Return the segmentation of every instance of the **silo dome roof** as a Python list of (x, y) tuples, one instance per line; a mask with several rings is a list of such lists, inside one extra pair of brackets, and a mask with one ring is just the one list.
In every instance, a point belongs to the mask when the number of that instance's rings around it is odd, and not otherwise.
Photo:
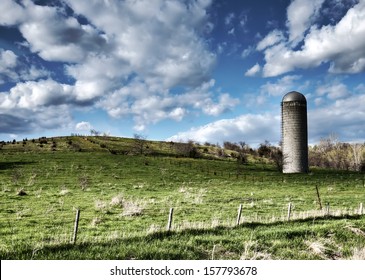
[(294, 101), (306, 103), (306, 99), (304, 95), (298, 92), (294, 91), (288, 93), (283, 97), (282, 102), (289, 102)]

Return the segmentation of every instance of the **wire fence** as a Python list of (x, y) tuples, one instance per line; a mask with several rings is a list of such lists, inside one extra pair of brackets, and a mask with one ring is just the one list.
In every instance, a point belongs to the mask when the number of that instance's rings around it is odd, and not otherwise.
[[(186, 207), (182, 206), (157, 209), (145, 209), (137, 205), (129, 205), (129, 210), (126, 205), (122, 211), (112, 211), (108, 210), (95, 212), (85, 209), (64, 210), (52, 213), (44, 213), (44, 215), (36, 216), (29, 212), (19, 213), (13, 213), (9, 215), (3, 215), (0, 219), (2, 240), (0, 242), (2, 248), (6, 248), (15, 243), (33, 242), (37, 244), (41, 242), (51, 244), (102, 241), (133, 236), (137, 236), (166, 231), (178, 231), (194, 229), (213, 229), (217, 227), (225, 227), (230, 228), (248, 225), (252, 223), (272, 224), (279, 222), (288, 222), (309, 219), (358, 216), (364, 215), (364, 208), (363, 203), (346, 208), (332, 207), (328, 202), (322, 209), (304, 210), (297, 210), (295, 203), (289, 202), (282, 205), (279, 212), (252, 211), (246, 205), (240, 204), (235, 208), (231, 207), (208, 208), (204, 205)], [(205, 219), (200, 218), (205, 216)]]

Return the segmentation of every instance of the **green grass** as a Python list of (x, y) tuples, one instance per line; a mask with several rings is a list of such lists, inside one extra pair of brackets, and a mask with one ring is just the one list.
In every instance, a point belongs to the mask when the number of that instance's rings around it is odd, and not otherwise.
[[(242, 167), (238, 176), (236, 161), (180, 158), (171, 148), (171, 143), (148, 142), (149, 149), (155, 151), (147, 156), (125, 155), (124, 151), (133, 148), (133, 140), (127, 139), (92, 137), (69, 137), (50, 140), (40, 148), (40, 143), (28, 141), (25, 148), (21, 143), (5, 145), (0, 152), (0, 259), (238, 259), (242, 258), (255, 259), (342, 259), (355, 258), (362, 253), (365, 247), (365, 217), (357, 215), (360, 203), (365, 203), (364, 175), (358, 173), (315, 170), (308, 174), (283, 175), (275, 170), (272, 165), (253, 162)], [(76, 209), (80, 209), (80, 219), (77, 244), (71, 244)], [(318, 186), (323, 205), (330, 204), (330, 216), (319, 210), (315, 187)], [(170, 207), (174, 209), (172, 232), (165, 231)], [(243, 208), (241, 225), (236, 226), (237, 209), (241, 203)], [(288, 202), (293, 204), (292, 221), (286, 222)], [(18, 195), (22, 189), (27, 195)]]

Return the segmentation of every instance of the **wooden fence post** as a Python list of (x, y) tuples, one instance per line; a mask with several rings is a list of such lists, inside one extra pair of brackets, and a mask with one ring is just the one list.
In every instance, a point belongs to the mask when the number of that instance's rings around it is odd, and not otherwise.
[(242, 204), (239, 205), (239, 206), (237, 218), (236, 225), (237, 227), (240, 223), (240, 222), (242, 211)]
[(75, 244), (77, 239), (78, 226), (79, 222), (80, 214), (80, 209), (76, 209), (76, 215), (75, 219), (74, 230), (73, 234), (72, 243)]
[(290, 202), (288, 205), (288, 211), (287, 220), (290, 221), (292, 207), (292, 203)]
[(173, 208), (170, 208), (169, 214), (167, 227), (167, 231), (170, 231), (171, 229), (173, 217)]
[(321, 211), (322, 209), (322, 205), (319, 192), (318, 185), (316, 185), (316, 189), (317, 197), (320, 209)]

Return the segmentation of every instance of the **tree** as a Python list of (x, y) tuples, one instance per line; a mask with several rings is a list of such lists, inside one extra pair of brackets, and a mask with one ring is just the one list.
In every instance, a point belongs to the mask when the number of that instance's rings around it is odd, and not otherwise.
[(145, 145), (147, 136), (139, 134), (134, 134), (134, 140), (133, 149), (136, 154), (143, 155), (143, 154), (145, 150)]
[(258, 153), (260, 157), (264, 157), (268, 158), (270, 157), (271, 149), (271, 145), (269, 141), (267, 140), (266, 139), (264, 143), (260, 143), (260, 145), (258, 149)]
[(284, 158), (282, 151), (281, 144), (280, 147), (271, 147), (271, 150), (270, 157), (273, 161), (274, 162), (276, 167), (279, 172), (283, 171), (283, 167), (285, 159), (287, 160), (287, 158)]
[(101, 134), (101, 132), (94, 129), (91, 129), (90, 132), (91, 136), (100, 136)]
[(363, 163), (363, 145), (358, 143), (352, 143), (354, 144), (350, 144), (352, 159), (352, 166), (355, 171), (361, 171)]
[(185, 157), (196, 158), (200, 157), (200, 154), (197, 148), (195, 147), (194, 142), (193, 140), (189, 140), (187, 143), (179, 142), (174, 144), (175, 151), (180, 155)]

